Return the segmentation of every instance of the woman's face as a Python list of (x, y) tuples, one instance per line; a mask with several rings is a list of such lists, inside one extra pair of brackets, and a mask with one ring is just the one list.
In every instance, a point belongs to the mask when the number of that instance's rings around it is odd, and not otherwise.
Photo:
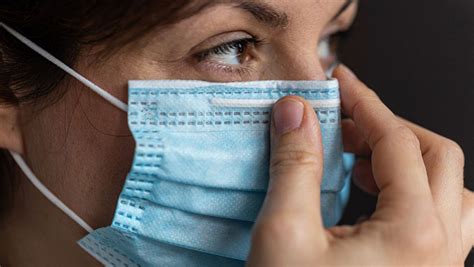
[[(94, 53), (99, 47), (84, 48), (74, 68), (80, 73), (123, 101), (127, 102), (127, 80), (176, 79), (189, 79), (225, 82), (259, 80), (326, 80), (325, 69), (330, 62), (321, 62), (317, 47), (320, 41), (350, 26), (356, 11), (356, 3), (352, 4), (338, 16), (346, 0), (285, 0), (247, 1), (229, 0), (202, 10), (198, 13), (166, 28), (151, 31), (123, 48), (98, 65)], [(134, 150), (134, 141), (127, 126), (127, 114), (117, 109), (72, 78), (60, 84), (66, 91), (64, 98), (42, 110), (34, 106), (22, 107), (20, 113), (21, 142), (15, 142), (14, 137), (10, 137), (9, 144), (18, 144), (9, 148), (22, 152), (38, 178), (67, 205), (94, 228), (110, 225), (117, 199), (132, 162)], [(19, 196), (19, 203), (28, 203), (17, 207), (16, 212), (24, 208), (39, 225), (70, 225), (71, 229), (77, 229), (77, 239), (83, 234), (82, 230), (40, 195), (40, 193), (22, 177), (22, 192)]]

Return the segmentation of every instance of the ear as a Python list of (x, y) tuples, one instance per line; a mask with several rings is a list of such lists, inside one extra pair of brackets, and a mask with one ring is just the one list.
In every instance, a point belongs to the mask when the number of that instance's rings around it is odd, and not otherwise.
[(0, 148), (6, 149), (21, 154), (24, 152), (23, 147), (23, 142), (22, 135), (19, 122), (19, 111), (18, 107), (12, 106), (4, 106), (0, 105)]

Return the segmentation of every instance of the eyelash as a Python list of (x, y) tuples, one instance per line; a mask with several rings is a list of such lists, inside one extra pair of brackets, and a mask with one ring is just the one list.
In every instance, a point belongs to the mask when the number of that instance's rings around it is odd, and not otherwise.
[[(194, 55), (201, 67), (213, 73), (219, 72), (226, 75), (230, 75), (229, 79), (234, 79), (238, 76), (240, 80), (251, 76), (253, 69), (251, 63), (245, 64), (253, 60), (245, 60), (243, 63), (243, 56), (252, 55), (252, 51), (260, 44), (265, 42), (264, 41), (255, 37), (248, 37), (227, 42), (205, 50)], [(224, 62), (230, 58), (231, 60), (236, 59), (236, 64), (231, 64)], [(216, 60), (222, 57), (223, 61)], [(225, 57), (230, 55), (230, 57)]]
[(249, 45), (255, 46), (256, 45), (261, 41), (257, 39), (253, 37), (251, 38), (240, 39), (232, 41), (219, 45), (201, 52), (197, 55), (199, 61), (207, 60), (210, 56), (215, 55), (224, 55), (224, 54), (232, 52), (233, 49), (238, 49), (238, 51), (239, 55), (243, 53), (248, 49)]
[[(228, 73), (232, 73), (237, 72), (240, 76), (248, 72), (250, 68), (243, 64), (233, 65), (225, 64), (218, 62), (210, 60), (211, 56), (220, 56), (228, 54), (233, 52), (233, 49), (237, 49), (238, 56), (245, 54), (248, 49), (253, 47), (257, 47), (259, 44), (264, 43), (264, 40), (257, 39), (256, 37), (247, 38), (239, 39), (224, 43), (195, 54), (196, 59), (200, 63), (206, 62), (207, 66), (219, 71), (223, 71)], [(336, 33), (328, 37), (330, 43), (340, 38), (341, 33)]]

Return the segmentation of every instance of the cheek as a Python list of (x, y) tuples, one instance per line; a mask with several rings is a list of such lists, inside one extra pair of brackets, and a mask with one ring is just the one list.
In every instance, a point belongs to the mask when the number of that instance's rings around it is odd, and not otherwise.
[(116, 109), (86, 88), (81, 87), (73, 88), (69, 87), (65, 97), (57, 103), (34, 115), (26, 125), (24, 136), (27, 156), (32, 168), (39, 179), (67, 205), (94, 228), (110, 224), (118, 196), (122, 188), (124, 179), (130, 169), (135, 144), (128, 129), (127, 120), (127, 114)]
[(285, 38), (281, 40), (286, 43), (274, 49), (270, 53), (275, 56), (268, 59), (268, 62), (265, 62), (265, 69), (262, 71), (263, 75), (260, 80), (326, 80), (326, 74), (321, 61), (320, 61), (317, 49), (317, 44), (314, 42), (308, 42), (303, 40), (291, 43), (291, 41), (285, 42)]
[(75, 134), (70, 137), (74, 139), (74, 146), (69, 150), (82, 160), (82, 164), (72, 163), (76, 170), (74, 173), (81, 175), (77, 178), (84, 180), (84, 189), (78, 193), (93, 195), (95, 199), (89, 203), (87, 207), (82, 206), (81, 209), (84, 209), (84, 218), (89, 221), (92, 225), (103, 226), (110, 224), (113, 214), (118, 196), (122, 189), (125, 178), (130, 170), (134, 153), (135, 143), (128, 127), (127, 114), (115, 108), (93, 93), (88, 90), (86, 94), (81, 99), (82, 110), (73, 124), (76, 129)]

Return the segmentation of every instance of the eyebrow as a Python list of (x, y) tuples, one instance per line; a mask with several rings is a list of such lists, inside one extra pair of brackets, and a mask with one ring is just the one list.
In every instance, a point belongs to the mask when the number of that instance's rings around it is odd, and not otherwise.
[(246, 10), (251, 13), (258, 21), (262, 22), (272, 28), (285, 28), (288, 24), (289, 21), (288, 16), (285, 12), (281, 12), (276, 10), (267, 4), (263, 3), (259, 3), (250, 1), (235, 0), (231, 2), (235, 2), (239, 4), (235, 7)]
[[(233, 0), (232, 2), (238, 3), (237, 7), (245, 10), (251, 13), (258, 21), (262, 22), (272, 28), (286, 28), (289, 22), (288, 15), (284, 12), (280, 12), (276, 10), (269, 5), (264, 3), (259, 3), (251, 1), (245, 0)], [(347, 0), (341, 7), (331, 21), (335, 20), (349, 8), (354, 1), (355, 0)]]

